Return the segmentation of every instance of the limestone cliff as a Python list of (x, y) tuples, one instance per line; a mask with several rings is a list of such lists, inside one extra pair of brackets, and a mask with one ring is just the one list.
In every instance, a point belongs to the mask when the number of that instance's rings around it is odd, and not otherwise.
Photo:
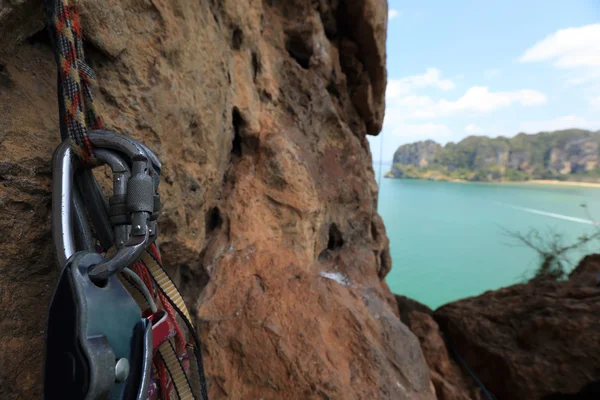
[[(361, 398), (434, 399), (433, 386), (416, 337), (399, 320), (395, 303), (384, 281), (391, 265), (385, 228), (375, 209), (377, 192), (366, 134), (377, 134), (381, 128), (384, 108), (387, 5), (385, 0), (258, 0), (106, 0), (80, 0), (88, 60), (99, 79), (94, 91), (106, 127), (141, 140), (157, 152), (163, 163), (161, 233), (160, 242), (166, 264), (179, 281), (200, 326), (211, 398), (357, 399)], [(51, 155), (59, 141), (54, 61), (44, 28), (43, 6), (39, 0), (0, 1), (0, 255), (0, 399), (38, 399), (40, 392), (45, 313), (57, 277), (50, 222)]]
[(544, 132), (534, 135), (520, 134), (510, 139), (501, 137), (492, 139), (484, 136), (470, 136), (457, 143), (449, 143), (443, 147), (431, 140), (404, 145), (398, 148), (394, 156), (394, 164), (388, 176), (403, 178), (457, 179), (478, 181), (548, 179), (600, 181), (600, 133), (582, 130), (573, 129), (564, 131)]
[(393, 163), (403, 165), (411, 165), (416, 167), (425, 168), (434, 162), (436, 156), (442, 147), (441, 145), (431, 140), (419, 142), (402, 146), (394, 153)]

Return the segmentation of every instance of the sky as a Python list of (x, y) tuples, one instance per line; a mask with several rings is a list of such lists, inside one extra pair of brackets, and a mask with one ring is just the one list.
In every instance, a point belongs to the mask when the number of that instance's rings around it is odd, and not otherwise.
[(600, 130), (600, 0), (502, 0), (492, 1), (470, 0), (388, 0), (387, 72), (386, 107), (383, 130), (377, 137), (368, 136), (374, 161), (391, 161), (395, 150), (402, 144), (431, 139), (443, 144), (472, 135), (501, 136), (511, 137), (521, 132), (530, 133), (572, 128)]

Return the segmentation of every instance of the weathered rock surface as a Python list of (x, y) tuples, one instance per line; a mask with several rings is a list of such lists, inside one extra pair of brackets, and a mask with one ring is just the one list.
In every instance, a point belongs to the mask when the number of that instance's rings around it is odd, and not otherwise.
[(566, 174), (589, 171), (595, 169), (598, 165), (600, 158), (598, 151), (599, 145), (597, 138), (580, 138), (569, 141), (565, 144), (564, 148), (560, 148), (552, 149), (549, 155), (548, 167), (562, 174)]
[[(391, 267), (386, 232), (374, 206), (377, 193), (366, 134), (380, 131), (384, 109), (386, 4), (384, 0), (339, 1), (140, 0), (80, 1), (89, 63), (95, 69), (99, 83), (94, 92), (106, 127), (146, 142), (163, 160), (161, 245), (166, 263), (180, 280), (188, 302), (200, 323), (211, 398), (434, 399), (430, 376), (416, 337), (400, 322), (394, 300), (383, 279)], [(57, 275), (51, 241), (50, 199), (52, 151), (59, 142), (54, 60), (43, 27), (43, 8), (40, 1), (0, 1), (0, 254), (0, 399), (39, 398), (45, 314)]]
[(423, 168), (429, 166), (429, 164), (433, 162), (437, 154), (442, 148), (442, 146), (432, 140), (428, 140), (400, 146), (394, 155), (393, 162), (405, 165), (410, 165)]
[(450, 142), (443, 147), (431, 140), (402, 145), (395, 151), (394, 164), (389, 175), (393, 177), (404, 178), (456, 179), (480, 181), (541, 179), (566, 179), (596, 181), (600, 167), (600, 132), (574, 129), (560, 131), (546, 132), (530, 135), (521, 133), (511, 138), (500, 137), (494, 138), (483, 136), (470, 136), (457, 143)]
[(455, 302), (436, 310), (434, 316), (445, 334), (451, 339), (458, 352), (497, 400), (510, 399), (543, 399), (600, 398), (600, 364), (600, 287), (597, 280), (600, 273), (600, 255), (587, 256), (571, 274), (568, 281), (557, 282), (545, 278), (486, 293), (480, 296)]
[(395, 295), (398, 305), (401, 319), (419, 339), (424, 356), (431, 372), (431, 378), (436, 390), (438, 400), (475, 400), (484, 399), (480, 388), (475, 385), (470, 377), (462, 371), (460, 367), (451, 357), (446, 346), (443, 335), (433, 317), (433, 311), (423, 304), (404, 296)]

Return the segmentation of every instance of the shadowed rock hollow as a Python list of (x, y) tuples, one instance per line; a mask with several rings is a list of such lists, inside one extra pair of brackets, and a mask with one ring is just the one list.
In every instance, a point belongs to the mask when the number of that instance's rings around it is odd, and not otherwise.
[[(248, 1), (80, 0), (88, 61), (98, 75), (97, 103), (106, 127), (139, 139), (155, 150), (164, 163), (160, 244), (171, 273), (177, 277), (200, 326), (211, 398), (345, 398), (434, 399), (429, 373), (416, 337), (399, 320), (395, 303), (383, 279), (391, 267), (387, 236), (376, 210), (377, 193), (366, 134), (377, 134), (381, 128), (384, 108), (387, 5), (384, 0), (335, 1), (279, 0)], [(57, 277), (50, 224), (51, 154), (59, 141), (54, 60), (44, 30), (43, 6), (38, 0), (0, 1), (0, 249), (0, 337), (0, 398), (37, 398), (40, 394), (45, 313)]]
[(404, 296), (395, 295), (397, 302), (401, 319), (418, 338), (426, 361), (430, 369), (432, 382), (435, 387), (438, 400), (486, 400), (482, 391), (456, 361), (447, 347), (443, 334), (433, 317), (433, 311), (428, 307)]

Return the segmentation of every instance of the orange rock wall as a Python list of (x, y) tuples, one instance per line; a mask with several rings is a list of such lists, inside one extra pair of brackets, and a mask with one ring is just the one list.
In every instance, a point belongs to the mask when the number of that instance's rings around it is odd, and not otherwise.
[[(166, 264), (179, 281), (200, 326), (211, 398), (318, 399), (434, 399), (429, 373), (416, 337), (400, 322), (393, 297), (383, 280), (391, 265), (385, 228), (375, 209), (377, 192), (366, 134), (377, 134), (381, 130), (384, 106), (387, 5), (385, 0), (222, 0), (80, 0), (88, 61), (97, 74), (96, 100), (106, 127), (141, 140), (157, 152), (163, 163), (160, 241)], [(29, 399), (40, 397), (45, 312), (58, 274), (50, 235), (51, 154), (59, 142), (56, 91), (56, 68), (45, 31), (42, 4), (38, 1), (0, 1), (0, 310), (0, 398)]]

